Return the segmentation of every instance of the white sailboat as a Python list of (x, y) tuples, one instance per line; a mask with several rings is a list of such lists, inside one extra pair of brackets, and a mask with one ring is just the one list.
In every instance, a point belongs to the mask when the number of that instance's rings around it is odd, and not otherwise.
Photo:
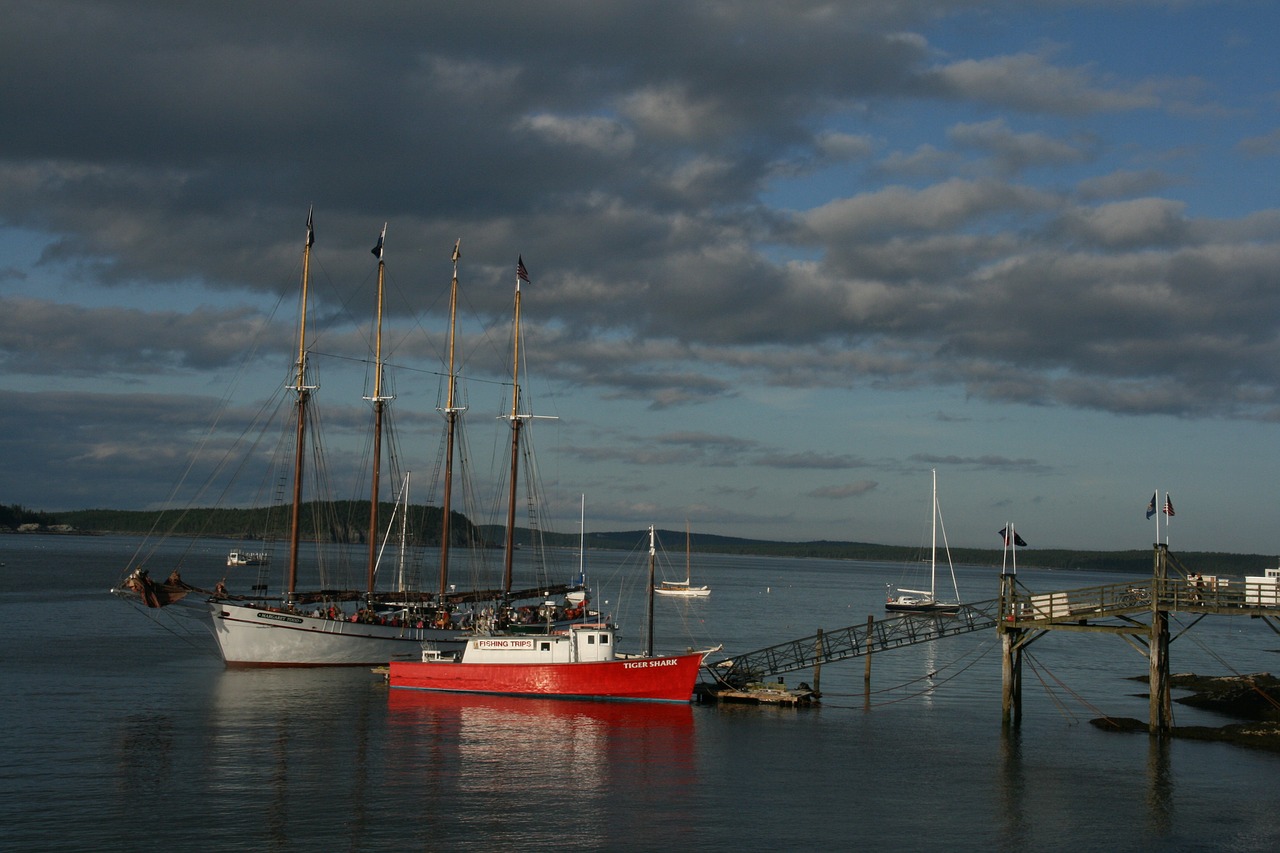
[[(938, 614), (957, 613), (960, 607), (958, 587), (946, 538), (945, 527), (942, 523), (937, 491), (936, 468), (932, 473), (931, 550), (929, 564), (929, 590), (918, 590), (889, 586), (885, 607), (887, 612)], [(936, 550), (939, 527), (942, 528), (943, 543), (955, 597), (949, 601), (940, 601), (937, 596), (937, 555)]]
[(686, 523), (686, 578), (682, 581), (675, 581), (663, 580), (653, 587), (653, 592), (658, 595), (672, 597), (704, 597), (709, 596), (711, 591), (707, 585), (693, 586), (691, 578), (691, 552), (690, 531)]

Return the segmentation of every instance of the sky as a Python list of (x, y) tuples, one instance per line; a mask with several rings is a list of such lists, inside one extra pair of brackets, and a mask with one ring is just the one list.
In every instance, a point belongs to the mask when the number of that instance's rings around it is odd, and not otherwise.
[[(360, 478), (377, 264), (370, 251), (385, 222), (386, 356), (401, 467), (428, 473), (437, 462), (453, 243), (461, 239), (459, 333), (468, 440), (480, 487), (500, 477), (516, 260), (523, 257), (524, 385), (551, 526), (575, 531), (584, 494), (588, 531), (658, 527), (784, 541), (824, 539), (915, 545), (928, 541), (932, 470), (950, 545), (996, 548), (1009, 521), (1032, 548), (1147, 549), (1158, 535), (1177, 549), (1275, 554), (1280, 408), (1280, 6), (1269, 0), (967, 0), (335, 3), (9, 0), (0, 40), (0, 501), (46, 510), (164, 506), (190, 464), (198, 469), (283, 383), (292, 361), (306, 215), (314, 207), (311, 332), (336, 492), (353, 492)], [(1155, 491), (1176, 509), (1159, 531), (1144, 512)]]

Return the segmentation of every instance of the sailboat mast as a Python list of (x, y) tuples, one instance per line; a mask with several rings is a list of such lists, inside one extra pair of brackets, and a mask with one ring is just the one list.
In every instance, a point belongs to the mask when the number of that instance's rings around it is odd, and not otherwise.
[(296, 373), (293, 388), (296, 398), (295, 407), (297, 415), (295, 440), (294, 476), (291, 507), (288, 570), (286, 589), (286, 600), (291, 600), (297, 584), (299, 543), (300, 539), (300, 515), (302, 499), (303, 475), (305, 456), (306, 412), (311, 390), (306, 384), (307, 355), (306, 342), (306, 327), (309, 281), (309, 257), (314, 242), (313, 207), (308, 213), (306, 234), (303, 258), (297, 359), (295, 363)]
[(385, 222), (380, 237), (373, 251), (378, 260), (377, 281), (377, 296), (375, 336), (374, 387), (371, 399), (374, 410), (374, 430), (373, 439), (370, 510), (368, 533), (367, 591), (372, 593), (374, 589), (377, 554), (381, 451), (385, 399), (381, 394), (383, 367), (381, 355), (385, 263), (383, 257), (386, 228)]
[(448, 587), (451, 512), (452, 477), (456, 424), (458, 412), (455, 400), (457, 382), (455, 362), (456, 350), (456, 322), (458, 287), (458, 263), (460, 259), (460, 237), (455, 242), (452, 258), (453, 270), (450, 296), (449, 359), (448, 385), (445, 411), (446, 423), (446, 452), (442, 506), (439, 582), (438, 587), (438, 600), (443, 600)]
[(931, 561), (930, 584), (930, 601), (936, 600), (936, 553), (937, 521), (939, 510), (937, 498), (936, 469), (932, 469), (932, 511), (931, 526), (932, 530), (931, 539)]
[(513, 343), (513, 383), (512, 406), (510, 416), (512, 435), (511, 444), (510, 485), (508, 505), (503, 579), (502, 587), (504, 594), (510, 592), (512, 584), (516, 499), (518, 484), (519, 439), (522, 421), (519, 411), (520, 388), (519, 383), (521, 282), (523, 269), (522, 261), (518, 264), (514, 306)]
[(405, 575), (405, 565), (407, 549), (407, 531), (410, 500), (410, 480), (411, 472), (406, 472), (403, 481), (403, 507), (401, 521), (400, 549), (398, 557), (398, 573), (396, 591), (402, 593), (406, 592)]
[(686, 518), (686, 580), (685, 584), (688, 588), (691, 584), (691, 535), (689, 522)]

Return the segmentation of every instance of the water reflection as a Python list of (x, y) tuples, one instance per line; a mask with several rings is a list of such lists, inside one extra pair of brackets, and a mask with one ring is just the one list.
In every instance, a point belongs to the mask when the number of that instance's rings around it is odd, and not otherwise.
[(1147, 761), (1148, 789), (1148, 820), (1151, 833), (1157, 836), (1167, 836), (1170, 831), (1172, 818), (1174, 785), (1170, 762), (1170, 738), (1149, 737), (1149, 743)]
[(1000, 763), (999, 786), (1002, 826), (1002, 837), (1005, 842), (1004, 849), (1019, 849), (1019, 840), (1030, 838), (1030, 827), (1025, 810), (1025, 781), (1023, 761), (1021, 731), (1015, 727), (1009, 726), (1002, 730), (1000, 740)]
[(368, 824), (368, 809), (376, 771), (370, 744), (370, 708), (386, 691), (379, 681), (366, 669), (275, 669), (223, 670), (213, 677), (204, 730), (205, 741), (202, 758), (207, 783), (227, 805), (227, 818), (255, 827), (261, 832), (260, 843), (266, 847), (286, 847), (299, 839), (313, 820), (316, 801), (343, 803), (343, 827), (353, 841)]
[[(629, 818), (637, 832), (650, 833), (657, 815), (669, 830), (694, 832), (690, 800), (697, 786), (694, 709), (686, 704), (601, 702), (480, 696), (389, 690), (388, 749), (397, 759), (397, 769), (388, 768), (390, 784), (425, 793), (424, 809), (432, 809), (431, 800), (445, 799), (456, 806), (452, 819), (470, 823), (469, 830), (483, 833), (492, 841), (499, 838), (540, 843), (564, 842), (564, 832), (579, 840), (618, 832), (618, 800), (630, 803)], [(548, 824), (547, 815), (564, 812), (566, 822)]]

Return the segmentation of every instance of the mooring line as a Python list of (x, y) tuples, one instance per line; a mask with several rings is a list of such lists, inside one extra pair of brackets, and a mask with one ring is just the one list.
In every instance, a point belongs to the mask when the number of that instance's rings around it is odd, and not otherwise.
[(1280, 710), (1280, 703), (1273, 697), (1257, 685), (1256, 681), (1251, 676), (1247, 676), (1236, 669), (1223, 657), (1203, 643), (1197, 635), (1187, 634), (1199, 648), (1220, 664), (1234, 676), (1246, 681), (1250, 688), (1275, 709)]
[(1100, 717), (1110, 722), (1114, 722), (1113, 718), (1078, 694), (1047, 667), (1037, 661), (1028, 653), (1024, 653), (1037, 677), (1045, 688), (1047, 693), (1064, 714), (1078, 723), (1078, 718), (1072, 714), (1048, 686), (1040, 675), (1041, 671), (1048, 675), (1061, 689), (1082, 705)]
[[(878, 695), (901, 689), (907, 686), (927, 680), (932, 682), (927, 688), (896, 698), (876, 703), (859, 705), (849, 705), (822, 703), (828, 707), (847, 708), (879, 708), (920, 697), (936, 690), (942, 685), (959, 676), (986, 657), (993, 647), (992, 643), (987, 642), (982, 644), (951, 662), (922, 676), (903, 683), (869, 693), (823, 694), (849, 697)], [(980, 651), (982, 653), (951, 675), (941, 680), (936, 679), (937, 673), (956, 665), (967, 657)]]

